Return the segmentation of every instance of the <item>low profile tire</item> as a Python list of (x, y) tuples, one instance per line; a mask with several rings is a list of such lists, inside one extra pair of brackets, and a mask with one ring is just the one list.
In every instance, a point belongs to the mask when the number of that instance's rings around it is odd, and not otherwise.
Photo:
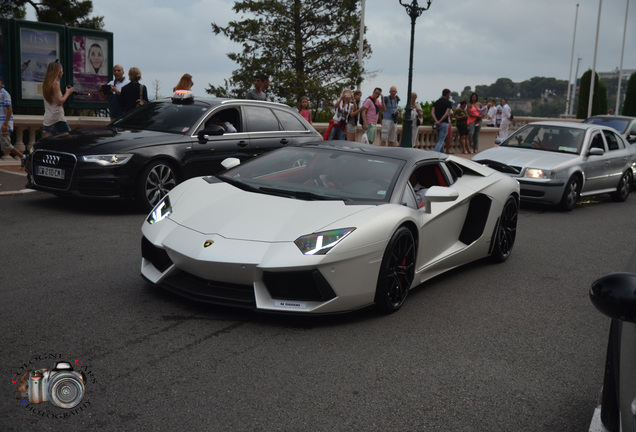
[(503, 208), (498, 225), (497, 226), (495, 235), (493, 237), (494, 245), (491, 257), (495, 262), (503, 262), (507, 260), (511, 254), (516, 237), (518, 214), (518, 205), (517, 201), (514, 197), (510, 196), (507, 200)]
[(378, 309), (386, 313), (391, 313), (397, 311), (405, 301), (414, 278), (416, 252), (414, 239), (410, 230), (405, 227), (400, 227), (394, 234), (390, 240), (383, 257), (376, 287), (375, 302)]
[(570, 211), (574, 209), (577, 201), (578, 201), (581, 185), (579, 178), (576, 176), (572, 176), (568, 181), (564, 190), (564, 192), (560, 202), (558, 206), (562, 211)]
[(615, 192), (611, 194), (612, 199), (617, 202), (625, 202), (631, 192), (632, 180), (631, 172), (627, 171), (622, 175), (617, 188)]
[(139, 179), (137, 194), (137, 198), (141, 209), (147, 212), (151, 211), (169, 191), (173, 189), (178, 183), (177, 177), (175, 171), (169, 163), (164, 161), (156, 161), (149, 164), (143, 171)]

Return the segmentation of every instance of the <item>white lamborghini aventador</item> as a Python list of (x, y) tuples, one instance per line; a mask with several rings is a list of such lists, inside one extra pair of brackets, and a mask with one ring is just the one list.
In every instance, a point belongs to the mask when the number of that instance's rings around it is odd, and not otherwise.
[(340, 141), (336, 143), (324, 142), (282, 148), (234, 167), (218, 175), (191, 179), (175, 187), (154, 209), (143, 224), (141, 274), (150, 283), (199, 301), (277, 312), (314, 313), (333, 313), (353, 310), (375, 304), (381, 310), (391, 312), (400, 308), (410, 289), (443, 272), (487, 256), (501, 263), (509, 257), (515, 242), (519, 199), (519, 184), (513, 178), (468, 160), (418, 149), (380, 147)]

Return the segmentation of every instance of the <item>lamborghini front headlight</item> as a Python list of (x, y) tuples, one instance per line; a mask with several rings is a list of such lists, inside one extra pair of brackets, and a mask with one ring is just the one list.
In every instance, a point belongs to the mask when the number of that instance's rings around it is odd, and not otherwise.
[(342, 228), (344, 229), (339, 229), (321, 232), (302, 236), (295, 240), (294, 242), (301, 252), (306, 255), (324, 255), (356, 229), (354, 228)]

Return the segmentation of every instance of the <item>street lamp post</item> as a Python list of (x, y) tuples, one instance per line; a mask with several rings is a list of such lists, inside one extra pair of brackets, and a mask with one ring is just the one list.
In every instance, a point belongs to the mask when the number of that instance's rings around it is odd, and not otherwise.
[(427, 0), (427, 7), (419, 7), (417, 0), (412, 0), (410, 4), (405, 4), (402, 0), (398, 0), (400, 4), (405, 7), (407, 14), (411, 19), (411, 29), (410, 52), (409, 64), (408, 87), (407, 93), (408, 97), (404, 113), (403, 121), (402, 136), (400, 147), (412, 147), (412, 131), (411, 102), (412, 86), (413, 64), (414, 36), (416, 19), (425, 11), (429, 9), (432, 2), (432, 0)]

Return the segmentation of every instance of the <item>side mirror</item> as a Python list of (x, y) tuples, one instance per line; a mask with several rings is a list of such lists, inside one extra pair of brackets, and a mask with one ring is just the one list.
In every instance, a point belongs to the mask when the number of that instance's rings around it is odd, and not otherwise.
[(503, 139), (502, 139), (498, 137), (498, 138), (495, 139), (495, 143), (496, 145), (500, 145), (503, 141)]
[(431, 207), (433, 202), (448, 202), (455, 201), (459, 197), (459, 193), (454, 189), (446, 187), (433, 186), (426, 192), (425, 199), (425, 209), (426, 213), (431, 213)]
[(199, 132), (197, 136), (199, 143), (206, 143), (208, 140), (208, 136), (219, 136), (225, 134), (225, 128), (219, 125), (214, 124), (208, 126), (204, 129)]
[(604, 155), (605, 151), (602, 149), (595, 147), (593, 148), (591, 148), (588, 153), (589, 156), (600, 156)]
[(636, 274), (624, 272), (625, 273), (613, 273), (602, 277), (594, 282), (591, 287), (589, 295), (594, 306), (602, 313), (611, 318), (636, 323)]
[(240, 165), (240, 159), (236, 158), (225, 158), (221, 163), (222, 165), (226, 170), (234, 167)]

